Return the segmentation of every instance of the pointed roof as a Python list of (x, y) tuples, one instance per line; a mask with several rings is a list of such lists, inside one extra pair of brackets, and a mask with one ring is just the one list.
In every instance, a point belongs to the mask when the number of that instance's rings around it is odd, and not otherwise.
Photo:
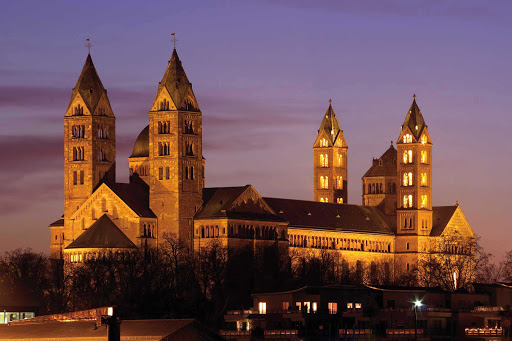
[(262, 220), (267, 221), (282, 221), (272, 210), (251, 185), (236, 187), (227, 187), (203, 188), (203, 205), (200, 211), (199, 210), (193, 219), (227, 218), (234, 219)]
[(433, 236), (441, 236), (442, 234), (458, 207), (457, 204), (453, 206), (442, 206), (432, 207), (432, 227), (430, 235)]
[(94, 65), (90, 54), (88, 54), (84, 65), (82, 71), (74, 88), (71, 97), (69, 106), (74, 99), (77, 93), (79, 93), (85, 102), (91, 114), (93, 114), (104, 92), (106, 92), (96, 70)]
[[(397, 151), (392, 143), (387, 151), (378, 159), (373, 159), (372, 165), (368, 171), (364, 174), (363, 178), (368, 177), (393, 176), (397, 176), (397, 168), (396, 164), (397, 156)], [(383, 162), (379, 162), (380, 159)]]
[(66, 249), (87, 248), (127, 248), (132, 249), (137, 248), (133, 242), (128, 238), (106, 214), (104, 214), (74, 241), (66, 247)]
[(163, 87), (165, 87), (177, 109), (181, 110), (185, 108), (185, 98), (190, 91), (194, 97), (195, 102), (195, 96), (192, 90), (192, 86), (187, 77), (177, 53), (176, 49), (174, 49), (166, 70), (160, 83), (158, 88), (157, 97)]
[(332, 144), (334, 144), (334, 142), (340, 131), (341, 131), (339, 123), (332, 107), (332, 104), (330, 103), (325, 115), (322, 121), (318, 134), (320, 134), (321, 131), (325, 131), (329, 137)]
[(421, 133), (426, 125), (424, 119), (418, 106), (416, 102), (416, 95), (413, 96), (413, 101), (404, 121), (402, 128), (403, 131), (407, 126), (414, 135), (416, 139), (419, 139)]

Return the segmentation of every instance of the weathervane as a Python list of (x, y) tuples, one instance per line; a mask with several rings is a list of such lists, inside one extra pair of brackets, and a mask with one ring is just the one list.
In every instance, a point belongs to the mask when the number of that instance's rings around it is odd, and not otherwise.
[(86, 47), (88, 48), (88, 53), (90, 54), (91, 47), (93, 46), (90, 42), (90, 38), (87, 38), (86, 41), (87, 42), (85, 46)]
[(176, 43), (178, 40), (176, 37), (175, 33), (173, 33), (171, 34), (172, 38), (171, 41), (173, 41), (174, 49), (176, 48)]

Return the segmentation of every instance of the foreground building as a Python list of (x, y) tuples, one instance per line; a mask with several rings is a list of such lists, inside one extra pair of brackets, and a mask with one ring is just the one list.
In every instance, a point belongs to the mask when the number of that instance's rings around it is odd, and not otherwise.
[[(508, 283), (475, 284), (476, 292), (470, 293), (465, 291), (449, 292), (437, 289), (376, 286), (342, 286), (304, 287), (284, 292), (264, 293), (252, 294), (253, 304), (251, 309), (228, 311), (225, 316), (225, 328), (219, 332), (227, 340), (254, 340), (263, 339), (296, 340), (414, 340), (417, 333), (417, 340), (506, 340), (510, 334), (510, 300), (512, 288)], [(419, 302), (416, 309), (417, 319), (413, 307), (415, 302)]]
[(344, 268), (380, 270), (385, 278), (416, 269), (423, 256), (434, 253), (440, 238), (452, 237), (451, 252), (471, 257), (472, 249), (452, 247), (460, 238), (474, 239), (474, 234), (459, 205), (432, 207), (432, 141), (426, 124), (415, 98), (406, 115), (395, 149), (393, 145), (379, 158), (373, 160), (372, 166), (363, 177), (363, 205), (348, 204), (348, 145), (331, 103), (324, 116), (313, 147), (314, 167), (314, 201), (262, 197), (253, 186), (205, 188), (205, 160), (202, 153), (202, 113), (178, 55), (174, 50), (150, 107), (148, 124), (137, 137), (129, 161), (130, 183), (117, 183), (115, 176), (116, 153), (115, 142), (115, 116), (104, 88), (89, 54), (73, 91), (64, 118), (64, 178), (65, 196), (63, 217), (50, 225), (51, 233), (50, 249), (52, 257), (64, 259), (68, 262), (80, 262), (107, 251), (119, 252), (157, 247), (165, 241), (166, 236), (175, 235), (188, 250), (198, 250), (215, 242), (231, 249), (250, 248), (254, 249), (277, 245), (290, 253), (313, 256), (325, 251), (334, 254)]

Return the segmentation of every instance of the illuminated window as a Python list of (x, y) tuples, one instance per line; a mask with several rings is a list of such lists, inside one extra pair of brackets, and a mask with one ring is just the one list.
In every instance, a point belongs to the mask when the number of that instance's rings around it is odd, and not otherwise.
[(355, 303), (355, 308), (357, 309), (361, 309), (362, 308), (362, 304), (360, 303)]
[(339, 189), (343, 189), (343, 177), (341, 176), (337, 176), (336, 179), (336, 188)]
[(290, 304), (289, 302), (282, 302), (283, 311), (285, 311), (289, 310)]
[(347, 303), (347, 309), (353, 309), (353, 303)]
[(327, 176), (323, 177), (325, 176), (320, 176), (320, 188), (323, 189), (327, 189), (328, 187), (328, 178)]
[(413, 206), (413, 197), (412, 195), (408, 195), (408, 199), (409, 207), (412, 208)]
[(328, 167), (328, 154), (320, 154), (320, 163), (321, 167)]
[(405, 150), (403, 153), (403, 163), (406, 164), (412, 163), (413, 159), (413, 154), (412, 150)]
[(320, 141), (320, 147), (328, 147), (328, 141), (324, 138), (323, 137)]
[(327, 203), (329, 202), (327, 197), (323, 199), (325, 200), (324, 201)]
[(427, 174), (425, 173), (421, 173), (421, 186), (427, 186)]
[(425, 164), (426, 162), (427, 164), (427, 151), (421, 151), (421, 163)]
[(406, 208), (413, 208), (412, 195), (404, 195), (403, 198), (403, 207)]
[(413, 177), (412, 172), (409, 172), (408, 175), (408, 185), (411, 186), (413, 185)]
[(403, 186), (412, 186), (413, 184), (413, 179), (412, 172), (408, 172), (410, 173), (404, 173), (403, 176)]
[(405, 134), (403, 137), (403, 143), (412, 143), (412, 135), (410, 134)]
[(328, 305), (329, 314), (337, 314), (337, 303), (335, 302), (329, 302)]
[(296, 307), (298, 311), (301, 311), (302, 310), (302, 306), (301, 302), (296, 302)]
[(320, 199), (320, 202), (324, 202), (324, 198), (322, 196)]
[(266, 314), (266, 302), (259, 302), (258, 309), (259, 307), (259, 314)]
[(343, 142), (340, 138), (336, 143), (338, 147), (342, 147), (343, 146)]
[(341, 167), (343, 163), (343, 156), (342, 154), (338, 154), (337, 159), (337, 166)]
[(343, 204), (343, 198), (337, 198), (337, 203), (339, 204)]
[(315, 314), (317, 312), (317, 308), (318, 308), (317, 302), (313, 302), (312, 305), (312, 310)]
[(310, 312), (311, 304), (310, 302), (303, 302), (304, 310), (305, 310), (307, 314), (308, 313)]
[(422, 195), (421, 198), (421, 206), (422, 208), (427, 206), (427, 195)]
[(427, 143), (427, 139), (426, 135), (422, 135), (421, 139), (421, 143), (423, 144)]

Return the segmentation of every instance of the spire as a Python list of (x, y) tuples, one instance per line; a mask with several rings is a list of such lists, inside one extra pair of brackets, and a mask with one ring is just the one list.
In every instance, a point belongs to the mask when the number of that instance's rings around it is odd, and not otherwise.
[(77, 93), (79, 93), (85, 102), (88, 108), (89, 112), (94, 113), (95, 109), (99, 102), (101, 97), (106, 90), (104, 88), (95, 68), (90, 54), (88, 54), (83, 68), (81, 73), (75, 86), (71, 97), (70, 104), (74, 99)]
[(195, 97), (192, 90), (192, 86), (187, 77), (177, 53), (176, 49), (174, 49), (166, 70), (159, 85), (157, 97), (163, 87), (165, 87), (177, 109), (186, 109), (186, 97), (191, 97), (193, 103), (190, 103), (198, 110)]
[(414, 93), (413, 97), (413, 101), (407, 114), (402, 127), (403, 131), (407, 126), (417, 139), (418, 139), (423, 129), (426, 125), (420, 110), (416, 102), (416, 96)]
[(334, 142), (337, 136), (340, 131), (340, 126), (333, 109), (332, 106), (332, 100), (329, 100), (329, 106), (324, 117), (319, 130), (318, 132), (319, 134), (322, 130), (325, 131), (330, 138), (331, 143), (335, 144), (334, 143)]

